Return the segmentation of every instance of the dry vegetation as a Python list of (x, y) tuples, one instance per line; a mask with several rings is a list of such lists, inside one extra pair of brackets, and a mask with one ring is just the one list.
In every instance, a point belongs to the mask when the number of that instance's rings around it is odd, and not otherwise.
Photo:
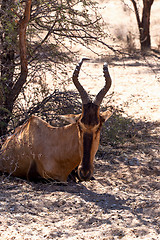
[[(133, 59), (118, 59), (114, 61), (110, 58), (110, 73), (113, 79), (113, 85), (109, 96), (104, 104), (104, 108), (109, 99), (109, 105), (113, 105), (116, 110), (111, 118), (104, 126), (102, 131), (101, 142), (95, 161), (95, 179), (88, 182), (75, 183), (71, 181), (65, 184), (52, 182), (46, 183), (35, 183), (7, 176), (0, 176), (0, 186), (1, 190), (0, 199), (0, 240), (14, 239), (18, 240), (45, 239), (99, 239), (114, 240), (118, 239), (129, 240), (135, 239), (144, 240), (156, 240), (160, 239), (159, 218), (159, 211), (160, 187), (159, 182), (160, 170), (159, 166), (160, 156), (160, 94), (160, 60), (154, 56), (150, 56), (145, 59), (141, 57)], [(98, 61), (97, 62), (84, 64), (80, 78), (83, 85), (87, 89), (93, 94), (97, 93), (100, 88), (104, 84), (102, 74), (102, 62)], [(118, 27), (120, 23), (115, 20), (111, 24), (115, 30), (125, 28), (124, 18), (130, 18), (131, 14), (124, 15), (123, 9), (117, 4), (116, 11), (118, 11), (119, 15), (123, 13), (123, 19), (120, 17), (123, 27)], [(154, 18), (152, 18), (153, 29), (158, 28), (157, 19), (159, 15), (160, 4), (156, 0), (153, 6)], [(65, 113), (74, 111), (72, 103), (79, 109), (81, 104), (76, 100), (77, 95), (72, 93), (72, 98), (70, 110), (64, 110)], [(105, 17), (107, 23), (113, 14), (118, 15), (112, 11)], [(113, 7), (112, 1), (108, 1), (107, 7)], [(156, 36), (157, 30), (153, 39), (156, 48)], [(102, 12), (104, 6), (107, 4), (103, 0), (102, 5)], [(72, 91), (72, 83), (67, 89)], [(66, 100), (62, 100), (62, 105), (66, 103)], [(125, 29), (123, 35), (124, 36), (128, 30)]]

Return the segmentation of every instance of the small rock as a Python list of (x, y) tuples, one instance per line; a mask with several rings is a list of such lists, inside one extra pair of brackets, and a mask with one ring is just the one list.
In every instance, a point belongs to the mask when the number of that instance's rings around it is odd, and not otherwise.
[(11, 207), (10, 210), (11, 211), (15, 211), (15, 207)]
[(140, 164), (138, 159), (137, 158), (133, 158), (129, 160), (128, 161), (128, 165), (133, 166), (139, 166)]

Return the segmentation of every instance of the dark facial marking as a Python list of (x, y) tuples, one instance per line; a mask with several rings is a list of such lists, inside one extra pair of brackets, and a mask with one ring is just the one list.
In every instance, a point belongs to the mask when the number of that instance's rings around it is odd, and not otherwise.
[(83, 157), (82, 164), (82, 168), (86, 169), (86, 171), (89, 170), (90, 164), (89, 159), (90, 161), (91, 146), (92, 148), (93, 135), (89, 133), (84, 133), (83, 138)]
[(87, 103), (89, 104), (84, 104), (83, 107), (83, 113), (81, 121), (82, 123), (90, 126), (94, 126), (98, 124), (99, 120), (98, 116), (99, 108), (98, 106), (92, 103)]
[(93, 135), (89, 133), (84, 133), (83, 138), (83, 158), (81, 163), (78, 168), (78, 175), (80, 180), (85, 180), (85, 181), (90, 179), (92, 173), (91, 168), (92, 170), (91, 166), (92, 167), (90, 163), (91, 150), (93, 138)]

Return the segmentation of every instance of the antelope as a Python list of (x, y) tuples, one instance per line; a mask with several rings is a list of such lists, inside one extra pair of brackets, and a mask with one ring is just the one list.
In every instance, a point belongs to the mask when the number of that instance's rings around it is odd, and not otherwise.
[(70, 173), (77, 167), (78, 176), (81, 181), (86, 181), (92, 179), (94, 168), (94, 158), (99, 145), (101, 125), (113, 114), (108, 110), (100, 114), (100, 105), (104, 97), (110, 88), (111, 86), (111, 78), (109, 73), (107, 63), (104, 64), (103, 69), (105, 80), (105, 85), (95, 97), (94, 101), (91, 100), (88, 94), (80, 83), (78, 78), (82, 63), (86, 59), (82, 59), (76, 67), (73, 73), (72, 80), (80, 95), (82, 102), (82, 113), (77, 115), (70, 114), (63, 117), (71, 124), (61, 127), (53, 127), (43, 120), (36, 116), (31, 116), (28, 121), (16, 129), (13, 135), (9, 136), (4, 143), (1, 150), (0, 159), (0, 171), (14, 176), (31, 180), (39, 176), (45, 179), (52, 179), (63, 182), (66, 182)]

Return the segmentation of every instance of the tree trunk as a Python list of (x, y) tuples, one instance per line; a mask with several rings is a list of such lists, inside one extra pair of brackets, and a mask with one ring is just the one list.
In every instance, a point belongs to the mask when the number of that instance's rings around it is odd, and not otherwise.
[(151, 7), (153, 3), (154, 0), (143, 0), (143, 5), (142, 18), (140, 32), (140, 36), (141, 50), (143, 51), (147, 51), (145, 50), (151, 49), (151, 45), (150, 30), (150, 21)]
[(131, 1), (133, 4), (136, 16), (138, 26), (140, 37), (140, 39), (141, 51), (144, 52), (149, 49), (151, 49), (151, 45), (150, 30), (150, 21), (151, 7), (154, 1), (155, 0), (143, 0), (142, 20), (140, 20), (139, 12), (137, 6), (137, 4), (135, 0), (131, 0)]

